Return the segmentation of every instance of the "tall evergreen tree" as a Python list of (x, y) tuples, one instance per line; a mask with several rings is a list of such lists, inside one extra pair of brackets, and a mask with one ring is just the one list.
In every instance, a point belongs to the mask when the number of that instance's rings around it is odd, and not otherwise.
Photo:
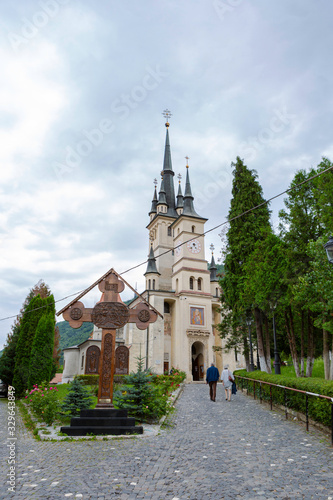
[(13, 326), (10, 334), (8, 334), (5, 347), (4, 348), (3, 353), (0, 359), (0, 379), (8, 385), (12, 385), (14, 373), (16, 354), (17, 344), (20, 332), (20, 322), (16, 321)]
[(38, 295), (32, 298), (23, 315), (21, 323), (20, 333), (17, 345), (15, 365), (13, 381), (17, 396), (22, 396), (24, 392), (28, 387), (30, 358), (32, 346), (38, 323), (41, 317), (48, 312), (54, 311), (54, 304), (52, 307), (52, 302), (48, 300), (48, 298), (43, 299)]
[(54, 363), (53, 362), (54, 335), (55, 327), (55, 320), (54, 313), (52, 312), (47, 314), (43, 314), (38, 323), (32, 345), (29, 368), (29, 375), (28, 388), (31, 389), (34, 384), (40, 385), (43, 382), (49, 382), (52, 376)]
[[(248, 310), (253, 308), (251, 302), (245, 303), (241, 299), (245, 276), (244, 265), (254, 249), (256, 241), (263, 239), (271, 230), (270, 219), (270, 211), (263, 197), (262, 188), (257, 180), (258, 176), (255, 170), (248, 169), (241, 159), (237, 156), (236, 163), (232, 163), (233, 173), (232, 198), (229, 213), (229, 228), (227, 234), (227, 244), (224, 264), (226, 272), (220, 282), (223, 292), (222, 300), (232, 311), (234, 333), (236, 324), (241, 324)], [(267, 366), (264, 348), (262, 326), (259, 307), (254, 309), (256, 324), (256, 330), (261, 369), (267, 372)], [(260, 205), (257, 209), (249, 211)]]
[(284, 201), (286, 209), (279, 211), (281, 235), (286, 244), (287, 263), (285, 277), (286, 281), (289, 285), (284, 297), (285, 309), (285, 323), (290, 345), (290, 349), (295, 370), (297, 376), (304, 376), (305, 355), (307, 359), (306, 375), (311, 377), (314, 358), (315, 332), (313, 315), (307, 305), (307, 299), (300, 303), (300, 295), (294, 295), (294, 286), (298, 281), (300, 277), (307, 273), (310, 267), (311, 258), (308, 253), (308, 245), (310, 241), (315, 241), (323, 234), (324, 226), (320, 214), (319, 191), (316, 187), (316, 180), (310, 180), (317, 172), (314, 168), (308, 172), (301, 170), (296, 173), (290, 187), (294, 188), (288, 192), (288, 196)]

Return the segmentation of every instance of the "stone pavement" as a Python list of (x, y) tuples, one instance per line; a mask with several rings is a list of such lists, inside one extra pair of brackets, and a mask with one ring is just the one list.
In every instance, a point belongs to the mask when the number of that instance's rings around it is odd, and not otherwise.
[(172, 419), (173, 426), (145, 439), (115, 439), (111, 441), (39, 442), (33, 439), (18, 421), (16, 453), (17, 462), (16, 494), (7, 492), (6, 475), (9, 471), (6, 421), (7, 404), (0, 400), (1, 435), (1, 479), (0, 498), (31, 499), (63, 499), (67, 498), (136, 500), (143, 499), (155, 500), (286, 499), (333, 499), (333, 450), (320, 434), (306, 433), (304, 427), (292, 421), (286, 421), (284, 415), (270, 410), (258, 402), (238, 392), (231, 403), (225, 401), (222, 386), (218, 384), (216, 403), (209, 401), (208, 388), (205, 384), (187, 384), (176, 405), (177, 410)]

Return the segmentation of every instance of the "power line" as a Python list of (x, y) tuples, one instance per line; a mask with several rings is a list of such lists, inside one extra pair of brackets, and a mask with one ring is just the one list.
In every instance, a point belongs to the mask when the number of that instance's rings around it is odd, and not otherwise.
[[(333, 166), (331, 166), (321, 172), (316, 174), (300, 183), (293, 186), (263, 202), (256, 206), (249, 209), (238, 215), (231, 218), (196, 236), (197, 237), (205, 236), (207, 234), (214, 231), (236, 219), (240, 218), (249, 213), (268, 204), (273, 200), (278, 198), (287, 193), (303, 185), (324, 174), (333, 169)], [(148, 263), (148, 258), (144, 261), (118, 274), (123, 275), (144, 265)], [(74, 296), (78, 295), (85, 290), (81, 290), (77, 292), (57, 300), (54, 302), (57, 303)], [(19, 314), (10, 316), (4, 318), (0, 318), (0, 321), (4, 321), (10, 319), (17, 318), (21, 315)], [(173, 249), (169, 249), (155, 257), (157, 259), (173, 251)], [(181, 247), (194, 239), (192, 238), (176, 246)], [(49, 306), (47, 305), (25, 312), (28, 313), (33, 312), (39, 309), (44, 308)]]

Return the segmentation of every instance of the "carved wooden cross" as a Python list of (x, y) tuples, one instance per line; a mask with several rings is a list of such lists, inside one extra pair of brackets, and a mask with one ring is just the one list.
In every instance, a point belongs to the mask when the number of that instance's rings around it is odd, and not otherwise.
[[(63, 312), (63, 318), (70, 323), (71, 328), (79, 328), (83, 322), (91, 322), (98, 327), (102, 329), (102, 336), (101, 353), (99, 365), (99, 380), (98, 403), (96, 408), (112, 408), (113, 388), (113, 381), (115, 366), (115, 351), (116, 329), (123, 327), (126, 323), (135, 323), (139, 330), (143, 330), (147, 328), (149, 324), (155, 322), (158, 314), (162, 317), (160, 313), (156, 310), (122, 278), (112, 269), (70, 303), (57, 313), (58, 317)], [(96, 304), (94, 308), (85, 308), (84, 304), (78, 300), (82, 297), (98, 284), (102, 295), (101, 300)], [(119, 294), (124, 290), (125, 284), (143, 300), (135, 308), (129, 309), (122, 301)]]

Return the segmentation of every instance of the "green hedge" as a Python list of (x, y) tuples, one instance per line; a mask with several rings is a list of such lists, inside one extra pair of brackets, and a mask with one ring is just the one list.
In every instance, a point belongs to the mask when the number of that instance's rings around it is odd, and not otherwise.
[[(286, 377), (282, 375), (274, 375), (259, 371), (249, 372), (245, 370), (238, 370), (234, 372), (237, 384), (240, 388), (243, 382), (243, 387), (247, 388), (248, 392), (253, 395), (254, 387), (254, 383), (250, 381), (242, 381), (236, 377), (250, 378), (260, 381), (276, 384), (333, 398), (333, 382), (318, 378), (296, 378)], [(306, 398), (305, 394), (290, 391), (286, 391), (286, 402), (285, 399), (285, 392), (283, 388), (276, 387), (272, 387), (272, 399), (274, 404), (282, 405), (302, 413), (306, 414)], [(328, 400), (308, 395), (308, 414), (310, 418), (327, 426), (331, 427), (331, 409), (332, 403)], [(261, 399), (270, 401), (270, 386), (263, 384), (261, 386)], [(260, 385), (256, 383), (256, 396), (259, 400), (260, 390)]]
[(78, 375), (74, 377), (76, 379), (81, 381), (86, 385), (94, 386), (98, 386), (99, 382), (99, 375), (89, 374), (81, 374), (83, 375)]

